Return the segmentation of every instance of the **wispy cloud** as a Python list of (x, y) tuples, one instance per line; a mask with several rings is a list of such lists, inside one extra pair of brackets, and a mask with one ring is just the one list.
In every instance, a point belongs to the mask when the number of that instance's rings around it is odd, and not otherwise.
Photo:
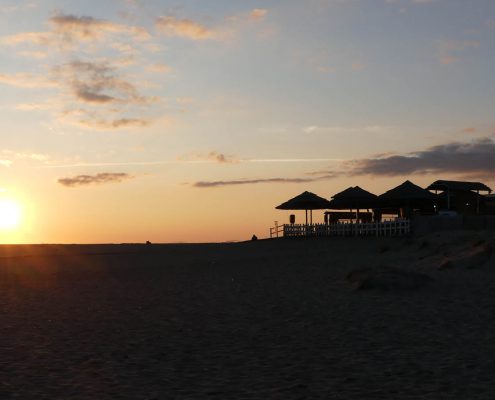
[(57, 82), (39, 74), (25, 73), (19, 73), (10, 74), (0, 73), (0, 83), (12, 86), (23, 88), (33, 89), (48, 88), (54, 88), (59, 86)]
[(89, 110), (82, 108), (78, 109), (69, 109), (59, 114), (58, 121), (75, 125), (85, 128), (101, 130), (111, 130), (123, 128), (140, 128), (148, 126), (153, 122), (150, 119), (144, 118), (117, 117), (117, 116), (112, 117), (110, 116), (116, 112), (100, 112), (97, 110)]
[(145, 127), (151, 124), (149, 120), (137, 118), (127, 118), (111, 119), (107, 120), (103, 119), (87, 118), (89, 119), (80, 119), (79, 122), (81, 125), (92, 128), (105, 129), (127, 128), (134, 127)]
[(252, 23), (256, 23), (264, 20), (268, 14), (268, 10), (263, 8), (254, 8), (251, 11), (228, 16), (220, 23), (214, 26), (209, 27), (201, 22), (186, 18), (181, 19), (171, 15), (167, 15), (158, 17), (155, 22), (155, 26), (158, 32), (170, 37), (179, 37), (197, 41), (214, 40), (222, 40), (226, 38), (231, 37), (243, 27)]
[(314, 181), (314, 179), (308, 178), (267, 178), (265, 179), (246, 179), (232, 180), (210, 181), (201, 181), (193, 183), (192, 186), (199, 188), (207, 188), (227, 186), (234, 186), (255, 184), (264, 183), (305, 183)]
[(437, 42), (438, 52), (438, 58), (441, 63), (447, 65), (454, 63), (461, 60), (467, 50), (472, 49), (478, 48), (480, 46), (480, 42), (476, 40), (443, 40)]
[(49, 19), (54, 28), (54, 32), (69, 42), (74, 41), (86, 40), (90, 41), (101, 40), (105, 34), (124, 34), (136, 40), (148, 40), (151, 36), (144, 28), (135, 26), (129, 26), (95, 18), (88, 16), (78, 16), (67, 14), (56, 14)]
[(172, 69), (169, 65), (162, 63), (158, 63), (156, 64), (151, 64), (146, 67), (146, 69), (148, 72), (157, 73), (168, 73), (172, 71)]
[(70, 88), (74, 96), (80, 101), (88, 103), (109, 103), (113, 102), (122, 103), (143, 103), (152, 101), (152, 99), (141, 96), (135, 86), (128, 81), (117, 76), (116, 69), (112, 67), (106, 62), (92, 62), (75, 60), (60, 67), (55, 67), (54, 72), (63, 79)]
[(92, 185), (97, 184), (118, 183), (134, 178), (133, 176), (126, 173), (101, 173), (94, 175), (79, 175), (72, 177), (61, 178), (57, 181), (62, 185), (68, 187), (75, 187)]
[(136, 26), (131, 26), (120, 24), (105, 20), (98, 19), (88, 16), (78, 16), (67, 14), (55, 14), (49, 20), (51, 30), (43, 32), (22, 32), (2, 38), (2, 43), (13, 46), (21, 44), (30, 44), (46, 46), (59, 49), (69, 49), (82, 43), (105, 42), (110, 36), (114, 36), (113, 41), (117, 40), (115, 36), (124, 36), (127, 41), (142, 41), (149, 40), (151, 36), (146, 29)]
[(249, 18), (254, 21), (259, 21), (264, 19), (268, 13), (268, 9), (256, 8), (249, 13)]
[(384, 134), (392, 132), (392, 126), (377, 125), (357, 126), (329, 126), (313, 125), (309, 125), (302, 128), (302, 131), (307, 134), (325, 133), (340, 134), (357, 134), (361, 133), (366, 134)]
[(199, 188), (215, 188), (227, 186), (232, 186), (247, 185), (268, 183), (275, 184), (293, 184), (306, 183), (330, 180), (338, 177), (342, 175), (339, 171), (326, 171), (319, 176), (311, 177), (296, 178), (282, 177), (277, 177), (253, 179), (246, 179), (248, 178), (229, 180), (207, 181), (199, 181), (191, 184), (191, 186)]
[(214, 30), (210, 29), (198, 22), (188, 19), (178, 19), (173, 16), (159, 16), (155, 23), (157, 29), (164, 34), (168, 36), (174, 36), (197, 40), (202, 40), (213, 39), (218, 35)]

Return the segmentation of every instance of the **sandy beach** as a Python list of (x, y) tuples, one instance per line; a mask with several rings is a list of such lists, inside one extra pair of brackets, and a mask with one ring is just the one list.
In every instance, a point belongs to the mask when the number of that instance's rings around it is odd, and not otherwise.
[(0, 399), (206, 399), (493, 399), (495, 366), (495, 257), (490, 250), (495, 246), (494, 233), (449, 232), (418, 238), (333, 238), (306, 240), (278, 240), (223, 244), (136, 245), (45, 245), (0, 247)]

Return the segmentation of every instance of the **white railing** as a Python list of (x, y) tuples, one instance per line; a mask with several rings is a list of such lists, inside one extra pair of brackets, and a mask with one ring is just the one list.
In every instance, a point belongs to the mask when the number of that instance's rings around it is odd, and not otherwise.
[(283, 224), (283, 237), (314, 237), (337, 236), (401, 236), (410, 233), (410, 221), (406, 219), (399, 219), (392, 221), (361, 223), (347, 223), (325, 224)]

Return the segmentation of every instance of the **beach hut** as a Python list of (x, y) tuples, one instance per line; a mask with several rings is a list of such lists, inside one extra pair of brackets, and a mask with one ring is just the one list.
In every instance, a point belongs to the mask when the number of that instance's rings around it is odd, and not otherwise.
[(375, 207), (377, 198), (377, 196), (357, 186), (353, 187), (350, 187), (341, 192), (335, 194), (330, 202), (330, 209), (339, 210), (349, 210), (352, 215), (352, 210), (356, 210), (356, 220), (359, 220), (359, 209), (369, 209)]
[(404, 210), (406, 209), (410, 210), (416, 208), (422, 210), (427, 210), (432, 212), (434, 205), (439, 198), (434, 194), (425, 189), (421, 188), (408, 180), (400, 185), (378, 196), (377, 203), (377, 208), (388, 208)]
[(306, 218), (306, 226), (308, 223), (308, 209), (310, 212), (310, 222), (312, 225), (312, 210), (323, 209), (329, 209), (329, 201), (311, 192), (305, 191), (299, 195), (283, 203), (276, 207), (276, 209), (287, 210), (305, 210)]
[(487, 192), (487, 194), (491, 193), (491, 188), (482, 183), (478, 182), (452, 181), (444, 180), (437, 180), (428, 186), (427, 189), (435, 192), (440, 191), (443, 193), (440, 195), (441, 201), (448, 210), (450, 210), (453, 202), (456, 210), (463, 213), (469, 213), (471, 208), (472, 208), (476, 205), (475, 211), (478, 215), (480, 211), (480, 192)]

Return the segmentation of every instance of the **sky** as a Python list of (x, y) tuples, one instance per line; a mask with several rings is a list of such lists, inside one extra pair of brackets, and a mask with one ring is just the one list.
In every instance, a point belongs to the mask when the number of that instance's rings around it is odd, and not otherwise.
[[(378, 195), (408, 179), (423, 187), (438, 179), (476, 180), (495, 188), (495, 78), (495, 2), (491, 0), (241, 0), (101, 0), (0, 1), (0, 197), (15, 203), (20, 210), (20, 221), (14, 228), (0, 230), (0, 243), (205, 242), (247, 240), (254, 234), (265, 238), (274, 222), (288, 222), (290, 211), (276, 211), (274, 207), (306, 190), (328, 198), (348, 187), (357, 185)], [(296, 212), (296, 222), (303, 220), (302, 212)], [(315, 222), (324, 217), (315, 211)]]

